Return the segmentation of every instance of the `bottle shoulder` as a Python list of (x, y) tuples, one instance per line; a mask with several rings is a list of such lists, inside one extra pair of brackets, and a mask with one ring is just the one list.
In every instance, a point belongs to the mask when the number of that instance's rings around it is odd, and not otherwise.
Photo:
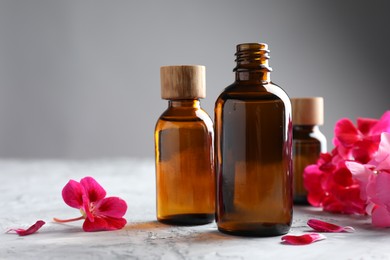
[(173, 108), (169, 107), (161, 114), (160, 118), (164, 119), (181, 120), (188, 121), (186, 120), (192, 121), (207, 120), (211, 120), (210, 116), (208, 114), (204, 109), (200, 108)]
[(276, 99), (289, 100), (287, 93), (278, 85), (272, 82), (256, 83), (250, 83), (234, 82), (234, 83), (225, 88), (219, 96), (217, 100), (237, 99), (239, 100), (262, 99), (269, 99), (273, 100)]
[(326, 142), (326, 138), (324, 134), (321, 132), (317, 126), (311, 129), (312, 128), (306, 127), (294, 126), (293, 129), (293, 138), (298, 141), (308, 141), (324, 143)]
[(212, 120), (205, 110), (201, 108), (195, 109), (188, 109), (182, 110), (169, 108), (162, 113), (162, 114), (158, 119), (156, 124), (156, 128), (173, 127), (179, 128), (182, 127), (194, 127), (199, 126), (208, 129), (213, 129), (213, 124)]
[(291, 113), (291, 104), (290, 99), (285, 91), (277, 85), (272, 82), (268, 82), (263, 84), (245, 84), (243, 85), (236, 82), (229, 86), (220, 94), (215, 103), (215, 107), (216, 111), (222, 112), (227, 104), (233, 105), (237, 103), (258, 104), (258, 105), (263, 104), (271, 103), (277, 106), (283, 106), (288, 115)]

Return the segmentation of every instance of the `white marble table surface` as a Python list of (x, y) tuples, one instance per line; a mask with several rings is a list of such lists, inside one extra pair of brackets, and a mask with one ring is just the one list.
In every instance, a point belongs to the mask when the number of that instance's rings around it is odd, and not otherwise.
[[(293, 224), (290, 234), (301, 234), (310, 231), (305, 222), (310, 218), (317, 218), (333, 222), (340, 225), (350, 225), (356, 228), (356, 233), (340, 233), (326, 234), (327, 239), (307, 246), (290, 246), (281, 243), (280, 237), (258, 238), (237, 237), (219, 233), (215, 223), (201, 226), (180, 227), (161, 224), (155, 221), (155, 191), (154, 162), (150, 160), (121, 160), (68, 161), (38, 161), (0, 160), (0, 259), (390, 259), (390, 229), (378, 229), (371, 226), (368, 217), (336, 215), (327, 213), (310, 207), (295, 207)], [(80, 216), (79, 210), (68, 207), (62, 200), (61, 191), (70, 178), (79, 181), (84, 176), (93, 176), (106, 190), (108, 196), (118, 196), (126, 200), (128, 207), (126, 218), (129, 224), (123, 229), (118, 231), (86, 233), (81, 229), (82, 221), (62, 224), (52, 222), (52, 217), (69, 218)], [(26, 227), (40, 219), (47, 222), (37, 234), (22, 237), (4, 232), (10, 228)]]

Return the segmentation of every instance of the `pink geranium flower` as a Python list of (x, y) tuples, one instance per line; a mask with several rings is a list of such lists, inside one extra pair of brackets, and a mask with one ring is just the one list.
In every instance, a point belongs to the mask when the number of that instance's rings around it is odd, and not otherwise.
[(317, 207), (321, 207), (326, 211), (337, 213), (354, 214), (365, 214), (365, 201), (360, 198), (360, 186), (357, 180), (355, 180), (343, 161), (338, 159), (337, 150), (335, 149), (330, 153), (322, 154), (316, 165), (311, 165), (305, 168), (304, 173), (304, 181), (305, 187), (308, 192), (308, 196), (307, 198), (310, 204)]
[(357, 127), (348, 119), (342, 119), (337, 122), (335, 128), (335, 137), (333, 141), (339, 154), (342, 155), (345, 160), (354, 160), (363, 163), (370, 161), (373, 155), (377, 151), (380, 140), (380, 136), (382, 132), (390, 132), (390, 111), (386, 111), (380, 119), (360, 118), (357, 121)]
[[(349, 119), (342, 119), (337, 122), (335, 128), (334, 149), (329, 153), (321, 154), (316, 164), (307, 166), (304, 171), (304, 183), (305, 187), (308, 192), (308, 200), (310, 204), (317, 207), (321, 207), (326, 211), (338, 213), (355, 214), (366, 214), (367, 200), (367, 191), (366, 187), (369, 183), (370, 171), (361, 165), (370, 162), (377, 151), (379, 147), (381, 133), (386, 132), (390, 132), (390, 111), (386, 111), (379, 120), (366, 118), (358, 118), (356, 127)], [(359, 173), (351, 174), (351, 168), (346, 165), (350, 160), (361, 164)]]
[(366, 210), (369, 215), (372, 215), (372, 221), (373, 225), (381, 227), (390, 227), (390, 152), (390, 133), (382, 133), (379, 148), (371, 161), (366, 164), (361, 164), (357, 162), (347, 162), (346, 164), (352, 173), (360, 182), (362, 186), (361, 197), (366, 200), (367, 204)]
[(127, 221), (123, 217), (127, 210), (127, 205), (125, 201), (117, 197), (109, 197), (105, 198), (107, 192), (92, 177), (85, 177), (79, 182), (71, 180), (66, 184), (62, 191), (62, 196), (65, 203), (71, 207), (79, 209), (83, 216), (77, 218), (64, 220), (53, 218), (57, 222), (66, 222), (85, 219), (83, 226), (83, 231), (101, 231), (121, 229), (126, 225)]

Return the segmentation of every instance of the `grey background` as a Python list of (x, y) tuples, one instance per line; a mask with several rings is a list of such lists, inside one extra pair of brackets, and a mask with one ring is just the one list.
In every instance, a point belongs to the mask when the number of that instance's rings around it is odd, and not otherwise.
[(116, 0), (106, 1), (0, 0), (0, 158), (60, 158), (77, 159), (121, 157), (154, 158), (153, 132), (156, 120), (166, 107), (168, 102), (160, 99), (159, 67), (163, 65), (184, 64), (203, 64), (207, 70), (207, 97), (201, 104), (213, 119), (214, 102), (222, 90), (233, 81), (234, 54), (236, 44), (247, 42), (267, 42), (271, 51), (272, 79), (292, 97), (309, 96), (323, 96), (325, 100), (325, 124), (322, 128), (330, 146), (335, 122), (342, 117), (379, 117), (389, 108), (390, 40), (390, 1), (287, 1), (231, 1), (227, 0), (175, 1), (126, 1)]

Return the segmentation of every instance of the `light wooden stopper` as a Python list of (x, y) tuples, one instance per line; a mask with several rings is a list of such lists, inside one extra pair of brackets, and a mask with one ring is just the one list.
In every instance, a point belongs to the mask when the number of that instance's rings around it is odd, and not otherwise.
[(206, 97), (205, 74), (205, 66), (197, 65), (181, 65), (177, 66), (164, 66), (160, 68), (161, 90), (161, 95), (162, 99), (193, 99), (204, 98)]
[(294, 125), (323, 125), (324, 121), (324, 101), (322, 97), (311, 97), (307, 98), (291, 98), (292, 108), (292, 117)]

